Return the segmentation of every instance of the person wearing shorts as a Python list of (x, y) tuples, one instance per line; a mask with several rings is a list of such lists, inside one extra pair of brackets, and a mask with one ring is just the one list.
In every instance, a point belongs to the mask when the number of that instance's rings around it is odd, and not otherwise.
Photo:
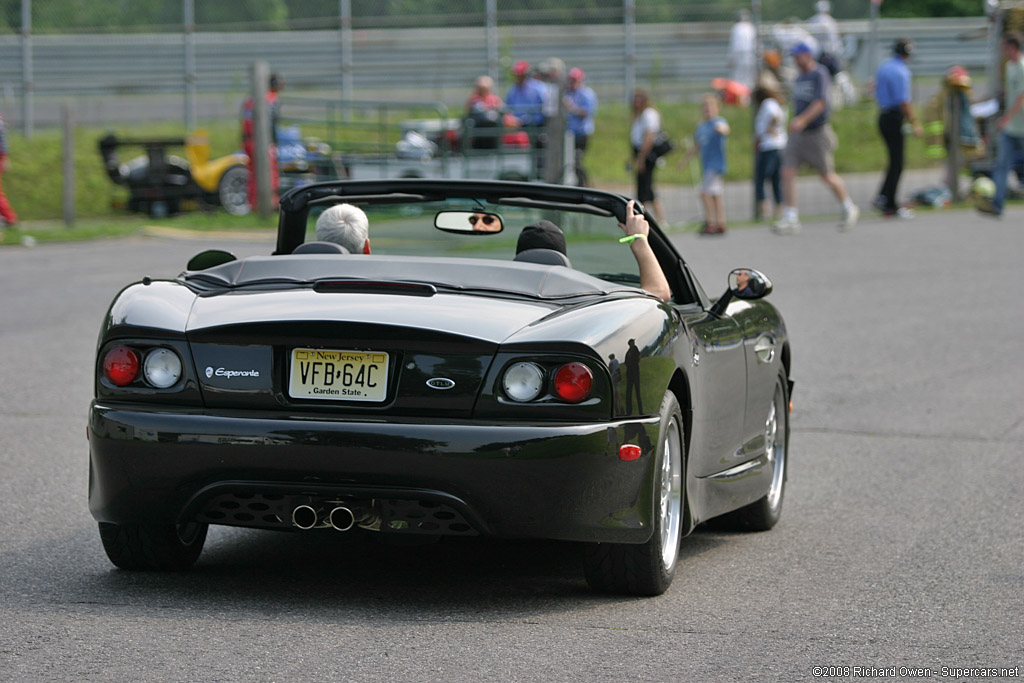
[(830, 109), (828, 99), (830, 80), (827, 70), (814, 60), (812, 49), (805, 43), (799, 43), (792, 48), (791, 53), (800, 71), (793, 86), (792, 97), (794, 113), (789, 126), (789, 137), (782, 156), (783, 191), (785, 204), (780, 219), (773, 224), (773, 231), (779, 234), (793, 234), (800, 229), (796, 191), (796, 176), (800, 167), (806, 165), (818, 172), (823, 181), (832, 191), (842, 206), (842, 217), (839, 224), (840, 229), (847, 229), (856, 224), (860, 211), (850, 198), (843, 181), (834, 169), (833, 155), (837, 145), (837, 139), (829, 123)]
[(700, 195), (705, 214), (705, 223), (700, 234), (711, 235), (725, 234), (726, 224), (723, 196), (724, 190), (723, 177), (726, 171), (726, 144), (730, 129), (727, 121), (719, 115), (719, 105), (717, 95), (710, 93), (703, 96), (701, 106), (703, 119), (697, 127), (694, 137), (695, 144), (679, 163), (680, 166), (688, 163), (695, 152), (700, 154), (702, 173)]

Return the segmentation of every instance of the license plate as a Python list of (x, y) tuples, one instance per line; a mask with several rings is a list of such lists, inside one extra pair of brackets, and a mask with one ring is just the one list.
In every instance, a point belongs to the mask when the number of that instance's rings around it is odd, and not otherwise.
[(380, 402), (385, 401), (389, 357), (387, 353), (344, 350), (316, 349), (298, 349), (293, 349), (290, 373), (289, 394), (292, 398)]

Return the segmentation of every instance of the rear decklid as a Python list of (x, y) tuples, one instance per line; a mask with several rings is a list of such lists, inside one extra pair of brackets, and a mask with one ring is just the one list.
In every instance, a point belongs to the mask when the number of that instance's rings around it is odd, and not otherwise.
[[(466, 259), (413, 259), (329, 256), (252, 259), (180, 278), (199, 293), (188, 318), (187, 333), (205, 401), (208, 407), (306, 410), (344, 415), (374, 414), (469, 417), (498, 345), (520, 330), (576, 302), (604, 293), (597, 286), (614, 286), (569, 269)], [(279, 267), (294, 259), (291, 269)]]

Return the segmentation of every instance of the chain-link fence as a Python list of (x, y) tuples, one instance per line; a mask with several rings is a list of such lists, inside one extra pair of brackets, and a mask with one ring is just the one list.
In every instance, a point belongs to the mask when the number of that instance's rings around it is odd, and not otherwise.
[[(747, 11), (759, 26), (763, 48), (775, 45), (776, 27), (789, 18), (806, 18), (814, 11), (811, 0), (709, 2), (697, 0), (295, 0), (0, 0), (0, 23), (9, 29), (0, 39), (0, 103), (10, 123), (30, 135), (33, 127), (57, 124), (60, 104), (74, 96), (77, 119), (83, 123), (181, 120), (189, 129), (199, 121), (236, 116), (252, 62), (262, 59), (287, 78), (290, 93), (345, 99), (429, 100), (460, 106), (478, 74), (491, 74), (501, 91), (509, 84), (508, 68), (522, 58), (534, 64), (554, 57), (585, 70), (588, 82), (604, 101), (625, 100), (634, 86), (645, 86), (663, 101), (681, 99), (706, 90), (711, 78), (729, 75), (727, 49), (737, 13)], [(864, 0), (833, 0), (854, 77), (868, 78), (881, 46), (902, 33), (916, 37), (919, 47), (915, 74), (941, 73), (953, 58), (980, 73), (989, 66), (985, 18), (872, 23)]]

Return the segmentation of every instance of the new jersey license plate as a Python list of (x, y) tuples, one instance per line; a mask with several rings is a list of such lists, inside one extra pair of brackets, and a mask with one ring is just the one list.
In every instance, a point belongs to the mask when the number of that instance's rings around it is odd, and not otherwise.
[(289, 395), (293, 398), (379, 402), (385, 401), (387, 397), (386, 389), (389, 357), (387, 353), (343, 350), (295, 348), (292, 352), (289, 386)]

